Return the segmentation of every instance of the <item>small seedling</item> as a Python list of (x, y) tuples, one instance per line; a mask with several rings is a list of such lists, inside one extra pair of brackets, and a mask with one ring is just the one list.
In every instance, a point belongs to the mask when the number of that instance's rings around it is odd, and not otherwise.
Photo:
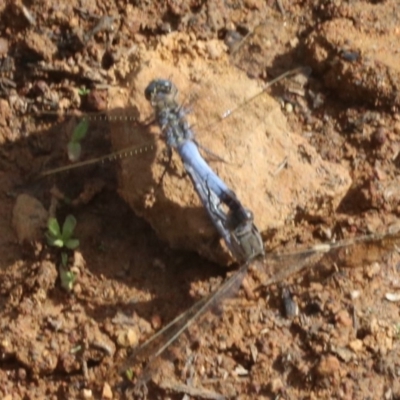
[(79, 96), (86, 96), (90, 93), (90, 89), (89, 89), (85, 87), (81, 87), (83, 88), (79, 88), (78, 91)]
[(60, 265), (59, 268), (60, 279), (61, 283), (61, 287), (65, 290), (69, 292), (73, 289), (74, 284), (76, 280), (76, 275), (71, 271), (66, 268), (62, 265)]
[(79, 245), (79, 240), (72, 237), (77, 221), (72, 215), (68, 215), (65, 220), (61, 231), (60, 226), (56, 218), (49, 218), (47, 226), (48, 229), (46, 233), (47, 241), (50, 246), (61, 248), (66, 248), (70, 250), (76, 249)]
[(395, 324), (395, 336), (398, 338), (396, 339), (400, 339), (400, 323), (396, 323), (398, 324)]
[(68, 143), (67, 147), (68, 157), (71, 162), (75, 162), (78, 161), (81, 155), (82, 148), (80, 143), (85, 137), (87, 133), (88, 129), (89, 123), (87, 119), (82, 119), (75, 128), (72, 135), (71, 139)]
[[(56, 218), (51, 218), (48, 220), (46, 236), (48, 244), (51, 246), (63, 249), (74, 250), (79, 246), (79, 240), (72, 237), (77, 221), (72, 215), (68, 215), (65, 220), (61, 230), (59, 223)], [(76, 275), (68, 269), (68, 253), (65, 251), (61, 251), (61, 261), (59, 268), (60, 279), (62, 288), (69, 292), (73, 289), (74, 284), (76, 280)]]
[(130, 368), (128, 368), (125, 372), (125, 374), (128, 380), (131, 380), (129, 381), (133, 380), (134, 373), (132, 369)]

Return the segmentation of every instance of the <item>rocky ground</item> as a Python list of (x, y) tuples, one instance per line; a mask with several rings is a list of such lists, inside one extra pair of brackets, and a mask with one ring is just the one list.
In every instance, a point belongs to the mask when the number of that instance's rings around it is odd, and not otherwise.
[[(159, 128), (150, 124), (152, 112), (142, 93), (151, 78), (169, 78), (176, 84), (199, 142), (225, 161), (205, 152), (205, 158), (253, 212), (268, 249), (283, 251), (327, 241), (385, 232), (398, 225), (400, 124), (399, 113), (400, 58), (398, 49), (400, 4), (395, 0), (342, 2), (308, 1), (166, 2), (133, 4), (112, 0), (63, 3), (50, 1), (32, 2), (9, 1), (0, 5), (0, 327), (0, 395), (2, 399), (118, 399), (146, 397), (150, 399), (227, 398), (252, 399), (400, 399), (400, 367), (399, 262), (398, 247), (379, 241), (368, 247), (354, 246), (268, 288), (257, 267), (252, 268), (238, 291), (232, 290), (221, 311), (191, 329), (168, 354), (154, 360), (144, 372), (142, 359), (130, 363), (128, 373), (119, 373), (132, 349), (217, 287), (238, 269), (219, 242), (175, 153), (169, 166)], [(89, 116), (90, 126), (82, 145), (81, 161), (128, 148), (133, 151), (146, 144), (148, 151), (122, 160), (41, 176), (43, 171), (68, 165), (67, 147), (82, 115)], [(72, 235), (80, 240), (77, 249), (61, 251), (49, 245), (44, 234), (49, 216), (62, 222), (71, 213), (78, 223)], [(243, 105), (279, 74), (300, 66), (306, 69), (267, 89), (264, 94)], [(291, 266), (292, 258), (277, 265), (282, 271)], [(238, 108), (232, 115), (220, 121), (222, 113)]]

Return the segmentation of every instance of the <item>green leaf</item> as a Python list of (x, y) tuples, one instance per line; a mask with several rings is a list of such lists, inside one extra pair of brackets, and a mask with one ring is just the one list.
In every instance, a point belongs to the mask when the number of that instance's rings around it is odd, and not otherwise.
[(55, 238), (60, 237), (61, 235), (60, 227), (58, 222), (57, 219), (52, 217), (53, 218), (49, 218), (47, 225), (48, 230), (48, 234)]
[(79, 245), (80, 243), (78, 239), (68, 239), (65, 243), (65, 247), (71, 250), (72, 250), (76, 249)]
[(63, 240), (59, 238), (55, 238), (49, 235), (45, 235), (47, 236), (47, 241), (50, 246), (62, 248), (64, 245), (64, 244)]
[(74, 273), (68, 270), (61, 266), (60, 265), (59, 269), (61, 284), (62, 288), (68, 291), (71, 291), (76, 280), (76, 277)]
[(128, 380), (132, 380), (134, 375), (134, 373), (132, 369), (130, 368), (128, 368), (125, 372), (126, 376)]
[(89, 94), (90, 93), (90, 89), (83, 87), (84, 88), (81, 88), (78, 90), (78, 94), (81, 96), (85, 96)]
[(61, 239), (56, 239), (54, 242), (54, 246), (57, 247), (62, 248), (64, 245), (64, 241)]
[(82, 119), (75, 128), (72, 135), (71, 142), (79, 142), (86, 136), (88, 129), (89, 123), (88, 119)]
[(68, 143), (67, 148), (68, 159), (72, 162), (75, 162), (79, 160), (81, 156), (81, 151), (82, 149), (80, 143), (74, 142), (72, 142), (72, 141)]
[(62, 229), (62, 238), (66, 241), (72, 237), (72, 235), (77, 223), (76, 218), (72, 215), (68, 215), (65, 220)]

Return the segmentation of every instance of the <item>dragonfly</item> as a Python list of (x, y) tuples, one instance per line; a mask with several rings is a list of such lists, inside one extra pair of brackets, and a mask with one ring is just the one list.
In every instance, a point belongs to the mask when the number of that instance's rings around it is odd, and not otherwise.
[[(238, 203), (232, 193), (228, 192), (228, 202), (223, 196), (224, 190), (220, 190), (222, 187), (212, 174), (209, 179), (203, 174), (204, 170), (193, 162), (197, 156), (193, 157), (193, 153), (189, 152), (189, 157), (181, 156), (184, 165), (187, 173), (191, 179), (204, 206), (218, 231), (231, 245), (232, 252), (241, 263), (237, 271), (229, 278), (214, 292), (200, 301), (157, 333), (146, 342), (135, 349), (119, 371), (126, 371), (137, 360), (145, 358), (152, 360), (157, 359), (179, 339), (181, 340), (182, 334), (192, 327), (202, 323), (201, 319), (211, 315), (208, 311), (217, 305), (222, 306), (238, 289), (243, 279), (248, 273), (249, 269), (256, 268), (260, 275), (265, 274), (265, 278), (261, 280), (260, 286), (267, 287), (281, 282), (305, 269), (315, 266), (323, 260), (337, 260), (344, 253), (348, 253), (361, 248), (378, 247), (377, 243), (381, 244), (381, 250), (374, 253), (382, 255), (382, 249), (387, 249), (387, 245), (393, 245), (398, 239), (398, 233), (390, 233), (383, 235), (369, 235), (337, 242), (313, 246), (309, 248), (287, 253), (269, 253), (264, 256), (264, 249), (257, 238), (258, 233), (252, 222), (252, 217), (247, 210)], [(61, 169), (48, 171), (43, 174), (51, 174), (62, 170), (71, 169), (70, 167), (61, 167)], [(108, 159), (109, 156), (89, 162), (94, 163)], [(164, 82), (165, 89), (168, 93), (172, 89)], [(145, 378), (139, 378), (139, 384), (146, 382)], [(234, 108), (226, 114), (230, 115), (235, 112)], [(227, 213), (225, 208), (221, 208), (221, 203), (228, 208)], [(84, 165), (77, 163), (77, 167)], [(200, 330), (207, 331), (207, 327)], [(230, 204), (231, 199), (236, 200)], [(258, 249), (255, 255), (254, 249)]]
[[(196, 141), (189, 125), (186, 120), (187, 111), (176, 102), (177, 90), (171, 81), (158, 79), (151, 82), (145, 90), (145, 96), (154, 109), (157, 121), (169, 150), (168, 165), (171, 160), (171, 148), (175, 149), (178, 153), (198, 195), (211, 220), (233, 256), (235, 260), (242, 261), (247, 260), (249, 255), (243, 252), (244, 248), (233, 242), (230, 231), (239, 229), (246, 230), (246, 235), (252, 234), (256, 250), (253, 255), (256, 256), (260, 247), (261, 240), (254, 225), (252, 212), (243, 206), (234, 192), (215, 173), (201, 155), (199, 150), (202, 146)], [(128, 148), (104, 156), (44, 171), (41, 175), (46, 176), (69, 170), (118, 158), (151, 150), (153, 146), (148, 145)], [(231, 116), (263, 94), (268, 87), (287, 77), (301, 73), (310, 73), (304, 66), (286, 72), (268, 83), (264, 89), (247, 100), (242, 105), (230, 110), (221, 116), (221, 120)], [(231, 225), (235, 219), (236, 227), (228, 229), (220, 221)], [(224, 218), (227, 210), (230, 214), (230, 218)], [(208, 129), (215, 128), (215, 125), (209, 127)], [(222, 218), (218, 218), (219, 213)]]
[[(75, 162), (73, 164), (65, 165), (53, 168), (47, 168), (40, 172), (40, 176), (44, 177), (91, 165), (100, 164), (124, 158), (142, 154), (152, 150), (151, 144), (139, 144), (103, 155), (99, 157), (94, 157), (87, 160)], [(298, 74), (303, 74), (307, 76), (311, 74), (311, 69), (308, 67), (297, 67), (279, 75), (275, 78), (267, 82), (259, 92), (250, 97), (240, 104), (235, 107), (225, 111), (219, 118), (202, 128), (202, 130), (215, 130), (218, 125), (227, 118), (237, 113), (259, 98), (272, 86), (285, 79)], [(97, 122), (105, 121), (110, 123), (117, 122), (128, 124), (135, 122), (136, 118), (127, 115), (122, 112), (115, 115), (108, 115), (104, 116), (100, 115), (89, 115), (81, 117), (83, 120)], [(177, 94), (177, 89), (164, 81), (164, 91), (170, 91), (174, 101)], [(151, 93), (154, 89), (155, 83), (151, 81), (146, 90), (145, 96), (150, 99)], [(180, 114), (177, 119), (183, 118), (187, 113), (183, 109), (177, 110)], [(176, 146), (175, 139), (171, 137), (167, 143), (170, 146)], [(196, 140), (196, 145), (203, 148)], [(45, 111), (42, 115), (48, 115)], [(187, 125), (186, 129), (191, 128)], [(191, 135), (191, 139), (195, 138)], [(190, 135), (194, 134), (191, 131)]]
[[(175, 101), (177, 90), (170, 80), (157, 79), (149, 83), (145, 91), (145, 97), (149, 100), (155, 111), (159, 125), (163, 131), (168, 148), (175, 148), (179, 153), (186, 171), (189, 175), (204, 207), (207, 211), (216, 229), (224, 240), (235, 259), (242, 261), (247, 261), (262, 252), (262, 242), (260, 234), (253, 223), (253, 216), (250, 210), (244, 208), (234, 192), (223, 182), (202, 157), (195, 141), (193, 140), (194, 136), (185, 118), (185, 113), (181, 106)], [(230, 211), (227, 215), (221, 205), (226, 205)], [(245, 246), (240, 245), (242, 241), (247, 241)]]

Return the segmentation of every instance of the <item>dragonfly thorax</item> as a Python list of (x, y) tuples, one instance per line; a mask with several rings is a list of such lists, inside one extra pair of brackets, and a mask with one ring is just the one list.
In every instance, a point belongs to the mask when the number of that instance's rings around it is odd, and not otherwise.
[(178, 91), (176, 87), (171, 81), (163, 79), (158, 79), (150, 82), (150, 83), (145, 90), (145, 96), (152, 106), (155, 112), (157, 121), (162, 130), (168, 145), (172, 147), (176, 148), (187, 140), (193, 139), (193, 135), (186, 120), (186, 114), (182, 107), (177, 103), (176, 99)]
[(169, 147), (170, 146), (176, 148), (188, 140), (193, 140), (193, 134), (185, 118), (185, 111), (181, 108), (172, 110), (170, 109), (165, 109), (161, 110), (157, 113), (157, 117), (158, 123), (162, 128), (165, 139)]

